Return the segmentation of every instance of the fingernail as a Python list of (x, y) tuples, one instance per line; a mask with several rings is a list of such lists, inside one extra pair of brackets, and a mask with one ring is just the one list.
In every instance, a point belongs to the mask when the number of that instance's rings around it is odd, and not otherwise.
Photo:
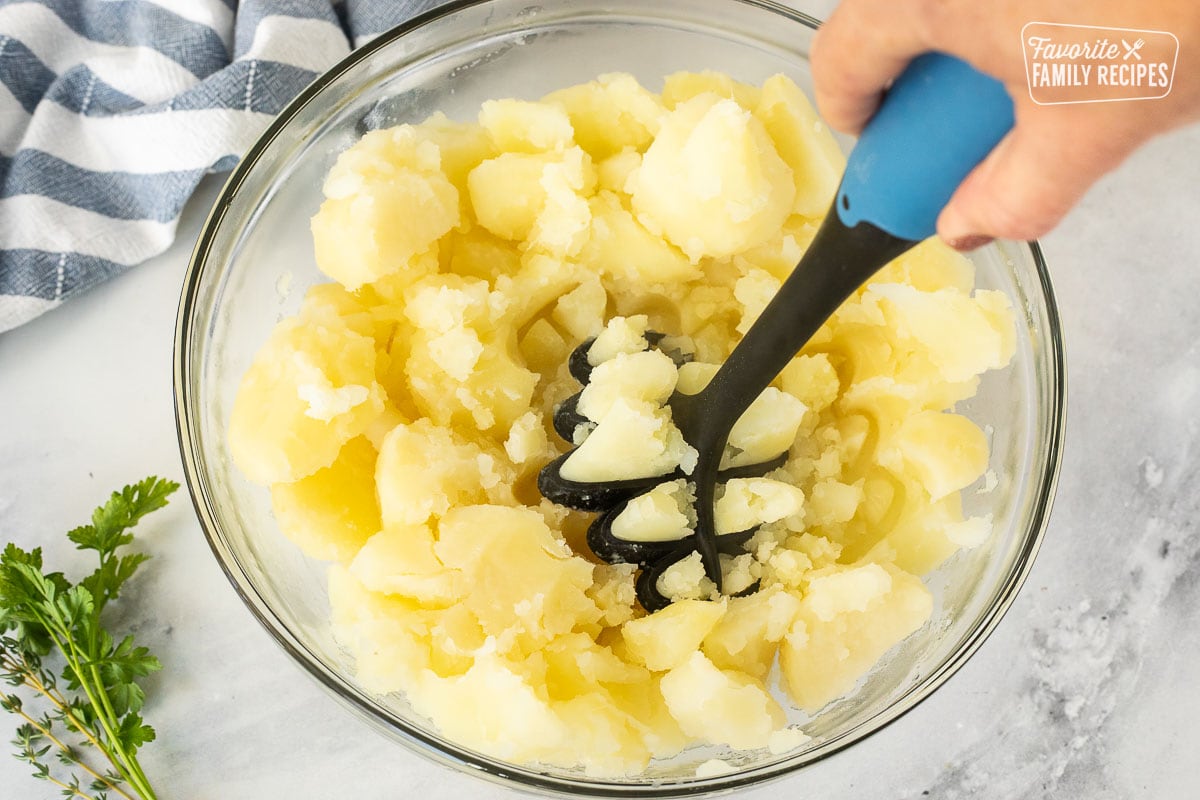
[(994, 241), (994, 237), (990, 237), (985, 235), (968, 235), (949, 240), (949, 245), (956, 250), (962, 252), (968, 252), (982, 247)]

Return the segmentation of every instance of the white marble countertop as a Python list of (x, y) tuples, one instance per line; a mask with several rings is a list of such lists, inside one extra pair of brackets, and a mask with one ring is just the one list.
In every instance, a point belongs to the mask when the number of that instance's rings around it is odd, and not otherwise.
[[(749, 798), (820, 797), (826, 800), (1081, 798), (1100, 800), (1195, 798), (1191, 761), (1200, 746), (1200, 691), (1194, 678), (1200, 665), (1200, 486), (1200, 424), (1200, 315), (1196, 306), (1200, 244), (1200, 127), (1159, 140), (1099, 185), (1044, 246), (1056, 280), (1066, 330), (1070, 383), (1068, 436), (1061, 486), (1044, 547), (1022, 593), (1001, 626), (969, 664), (932, 698), (889, 728), (847, 751), (781, 782), (744, 793)], [(245, 611), (213, 559), (183, 489), (168, 509), (151, 517), (140, 532), (141, 547), (154, 556), (123, 603), (125, 621), (167, 666), (150, 684), (149, 718), (160, 737), (144, 751), (144, 765), (165, 798), (493, 798), (522, 796), (437, 767), (374, 733), (310, 681)], [(63, 536), (114, 488), (152, 473), (182, 479), (173, 418), (170, 365), (176, 306), (190, 248), (217, 187), (211, 179), (187, 209), (172, 250), (0, 339), (0, 538), (45, 547), (49, 562), (71, 571), (87, 566)], [(27, 776), (25, 766), (3, 754), (0, 759), (0, 796), (33, 800), (57, 796)], [(5, 742), (14, 723), (3, 714), (0, 727)]]

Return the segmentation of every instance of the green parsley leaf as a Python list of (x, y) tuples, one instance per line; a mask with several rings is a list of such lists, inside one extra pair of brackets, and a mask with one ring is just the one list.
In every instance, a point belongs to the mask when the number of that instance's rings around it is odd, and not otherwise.
[[(41, 548), (26, 551), (10, 543), (0, 553), (0, 680), (12, 690), (0, 690), (0, 709), (22, 718), (13, 741), (17, 758), (29, 764), (34, 777), (55, 784), (65, 797), (156, 800), (156, 795), (136, 758), (138, 749), (155, 738), (155, 730), (140, 717), (146, 693), (138, 681), (163, 667), (156, 657), (128, 635), (117, 641), (103, 625), (101, 613), (149, 556), (141, 553), (118, 553), (133, 542), (132, 528), (146, 515), (165, 506), (178, 483), (151, 477), (116, 492), (92, 514), (91, 523), (73, 529), (66, 535), (79, 549), (95, 551), (99, 562), (93, 572), (75, 585), (61, 573), (45, 573)], [(99, 753), (111, 768), (102, 771), (85, 757), (86, 752)], [(51, 710), (37, 718), (29, 703), (39, 701)], [(53, 748), (57, 767), (44, 759)], [(32, 698), (24, 698), (15, 692), (24, 691)]]

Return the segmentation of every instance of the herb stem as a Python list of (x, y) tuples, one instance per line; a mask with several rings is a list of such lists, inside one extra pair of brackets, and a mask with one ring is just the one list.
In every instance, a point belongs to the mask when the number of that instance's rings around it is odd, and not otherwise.
[[(144, 800), (158, 800), (137, 760), (128, 756), (112, 735), (110, 727), (105, 724), (104, 728), (112, 744), (112, 748), (105, 748), (83, 721), (79, 719), (64, 697), (55, 690), (48, 687), (22, 666), (6, 659), (6, 668), (22, 675), (26, 687), (47, 697), (60, 709), (64, 717), (93, 747), (102, 752), (118, 751), (123, 762), (132, 761), (132, 767), (136, 769), (136, 777), (125, 768), (131, 765), (111, 759), (124, 781), (130, 784)], [(129, 800), (135, 800), (132, 796), (103, 776), (98, 774), (82, 761), (77, 761), (81, 767)], [(81, 678), (81, 685), (91, 702), (92, 695)], [(65, 750), (59, 742), (47, 732), (46, 737)], [(18, 712), (40, 730), (41, 726), (31, 720), (22, 712)], [(73, 670), (77, 666), (69, 659)]]
[[(46, 728), (22, 709), (15, 709), (14, 713), (21, 717), (41, 735), (65, 753), (72, 753), (71, 748), (52, 733), (50, 729)], [(96, 780), (104, 784), (108, 789), (117, 793), (128, 800), (136, 800), (123, 790), (120, 786), (96, 771), (82, 759), (76, 758), (73, 762), (88, 773)]]
[(85, 737), (89, 743), (103, 753), (104, 749), (100, 742), (86, 725), (78, 717), (63, 695), (56, 690), (47, 686), (34, 675), (22, 668), (22, 673), (25, 679), (24, 685), (32, 690), (45, 696), (63, 713), (64, 720)]
[[(135, 788), (144, 800), (157, 800), (156, 796), (135, 755), (128, 753), (120, 740), (114, 737), (110, 740), (121, 759), (130, 771), (130, 775), (127, 779)], [(116, 715), (107, 692), (104, 687), (98, 668), (94, 665), (89, 665), (88, 670), (92, 676), (96, 690), (99, 695), (105, 715), (116, 725)]]
[[(126, 756), (103, 706), (99, 704), (95, 690), (83, 672), (79, 658), (79, 653), (73, 640), (67, 635), (64, 642), (58, 636), (59, 631), (50, 625), (46, 620), (42, 619), (42, 623), (55, 645), (63, 655), (78, 681), (89, 702), (96, 711), (96, 718), (105, 734), (114, 765), (122, 777), (127, 782), (141, 795), (142, 789), (134, 779), (125, 762)], [(99, 693), (104, 694), (102, 685)]]
[(85, 794), (76, 786), (72, 786), (54, 777), (54, 776), (46, 772), (44, 779), (55, 785), (61, 787), (66, 792), (70, 791), (70, 794), (64, 794), (64, 796), (71, 797), (78, 797), (90, 800), (89, 796)]

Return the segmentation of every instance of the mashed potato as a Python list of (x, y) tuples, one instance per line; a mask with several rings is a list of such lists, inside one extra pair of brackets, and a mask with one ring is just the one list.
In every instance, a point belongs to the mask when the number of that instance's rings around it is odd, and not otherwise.
[[(577, 766), (594, 775), (625, 775), (701, 742), (749, 751), (805, 737), (787, 728), (783, 701), (812, 713), (849, 691), (883, 654), (930, 618), (932, 597), (919, 578), (962, 547), (984, 542), (991, 521), (964, 517), (959, 493), (985, 473), (989, 452), (983, 432), (952, 408), (975, 392), (981, 373), (1006, 366), (1014, 350), (1014, 319), (1003, 294), (973, 290), (972, 264), (935, 241), (927, 242), (882, 270), (826, 323), (735, 432), (742, 458), (787, 450), (787, 464), (765, 477), (729, 482), (716, 509), (721, 532), (759, 530), (727, 565), (730, 587), (761, 586), (746, 597), (713, 596), (697, 557), (677, 562), (659, 582), (679, 600), (650, 616), (635, 601), (635, 566), (599, 563), (583, 542), (589, 516), (548, 504), (535, 489), (538, 469), (568, 449), (549, 424), (556, 406), (580, 389), (566, 369), (570, 350), (592, 336), (595, 379), (582, 406), (596, 424), (579, 431), (583, 472), (638, 467), (657, 475), (692, 458), (662, 402), (673, 390), (704, 385), (800, 259), (833, 196), (843, 164), (839, 149), (799, 88), (780, 75), (752, 88), (717, 74), (671, 75), (656, 95), (627, 75), (608, 75), (535, 101), (499, 100), (484, 104), (476, 123), (444, 119), (369, 133), (340, 157), (324, 185), (325, 201), (311, 223), (318, 266), (336, 282), (312, 288), (298, 315), (279, 324), (244, 377), (230, 420), (231, 453), (247, 477), (269, 487), (280, 528), (313, 558), (328, 560), (335, 634), (356, 657), (359, 681), (373, 692), (399, 692), (457, 743), (514, 762)], [(668, 540), (693, 523), (687, 482), (676, 480), (631, 504), (617, 527), (633, 540)], [(678, 372), (643, 340), (647, 328), (676, 335), (697, 360)]]

